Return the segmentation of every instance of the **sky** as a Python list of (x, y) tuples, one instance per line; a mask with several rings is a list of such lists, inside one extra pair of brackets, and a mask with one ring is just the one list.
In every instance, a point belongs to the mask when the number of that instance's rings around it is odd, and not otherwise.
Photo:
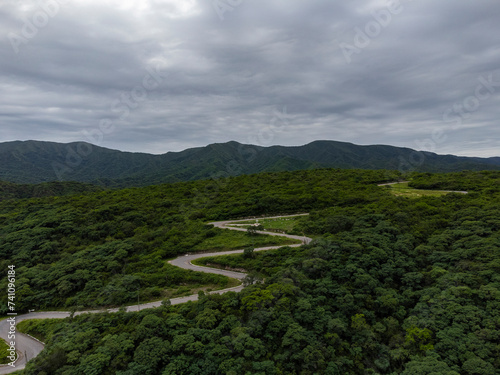
[(386, 144), (445, 154), (488, 157), (500, 155), (500, 1), (493, 0), (136, 0), (0, 0), (0, 141), (31, 140), (66, 142), (84, 141), (118, 150), (159, 154), (234, 140), (261, 146), (306, 144), (315, 140), (338, 140), (362, 145)]

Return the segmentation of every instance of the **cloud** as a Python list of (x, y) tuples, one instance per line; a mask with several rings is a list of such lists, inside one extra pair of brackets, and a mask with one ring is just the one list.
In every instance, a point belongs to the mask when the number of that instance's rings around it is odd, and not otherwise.
[[(427, 0), (397, 2), (393, 0), (334, 2), (327, 0), (302, 1), (298, 0), (213, 0), (87, 1), (47, 0), (25, 4), (15, 0), (6, 0), (0, 8), (0, 45), (2, 52), (0, 63), (0, 105), (1, 141), (32, 139), (66, 142), (83, 140), (107, 121), (112, 123), (112, 130), (99, 139), (100, 145), (123, 150), (159, 153), (232, 140), (243, 142), (255, 141), (265, 146), (272, 144), (297, 145), (319, 139), (331, 139), (363, 144), (388, 144), (416, 148), (437, 129), (448, 134), (447, 141), (437, 145), (435, 152), (487, 156), (500, 155), (498, 126), (500, 89), (500, 46), (498, 42), (500, 5), (492, 0), (478, 4), (465, 0), (434, 2)], [(276, 116), (286, 106), (287, 125), (264, 138)], [(482, 99), (473, 102), (478, 85), (490, 76), (490, 86), (481, 89)]]

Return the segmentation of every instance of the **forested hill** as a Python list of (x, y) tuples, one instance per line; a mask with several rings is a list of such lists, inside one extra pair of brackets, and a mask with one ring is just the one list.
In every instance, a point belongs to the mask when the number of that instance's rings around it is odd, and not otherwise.
[(60, 196), (86, 193), (102, 191), (101, 187), (94, 185), (77, 182), (50, 182), (38, 184), (17, 184), (8, 182), (0, 181), (0, 201), (8, 199), (18, 199), (35, 198), (55, 196)]
[[(411, 174), (411, 187), (469, 191), (465, 194), (452, 193), (401, 195), (395, 187), (376, 185), (402, 176), (384, 170), (318, 170), (256, 174), (212, 181), (206, 180), (65, 196), (0, 201), (0, 268), (16, 265), (16, 311), (95, 308), (164, 299), (163, 307), (110, 314), (85, 314), (68, 319), (23, 321), (16, 326), (46, 343), (45, 351), (28, 363), (24, 375), (93, 374), (97, 375), (174, 374), (211, 374), (310, 375), (320, 374), (387, 375), (500, 375), (500, 172), (463, 172), (448, 174)], [(203, 295), (197, 303), (170, 305), (167, 299), (201, 290), (227, 287), (228, 280), (219, 275), (202, 274), (173, 267), (167, 260), (187, 252), (263, 246), (270, 236), (225, 230), (207, 225), (212, 220), (301, 212), (311, 213), (291, 222), (290, 232), (315, 238), (306, 246), (229, 256), (210, 260), (211, 264), (248, 270), (254, 280), (239, 293)], [(7, 313), (7, 293), (0, 294), (0, 313)], [(0, 290), (8, 290), (8, 278), (0, 279)]]
[(360, 146), (349, 143), (330, 141), (316, 141), (303, 146), (293, 147), (276, 146), (262, 147), (231, 142), (157, 155), (116, 151), (82, 142), (65, 144), (49, 142), (32, 141), (12, 142), (0, 143), (0, 180), (18, 183), (37, 183), (53, 181), (75, 181), (96, 184), (109, 187), (121, 187), (144, 186), (170, 182), (187, 181), (265, 172), (289, 171), (327, 167), (355, 169), (385, 169), (405, 171), (450, 172), (464, 170), (483, 170), (500, 169), (500, 158), (472, 158), (443, 155), (384, 145)]

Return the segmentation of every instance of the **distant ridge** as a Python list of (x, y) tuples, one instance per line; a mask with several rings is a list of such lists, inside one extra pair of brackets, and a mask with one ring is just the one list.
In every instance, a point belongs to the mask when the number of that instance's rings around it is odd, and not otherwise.
[(233, 141), (158, 155), (117, 151), (81, 142), (64, 144), (52, 142), (32, 141), (16, 141), (0, 143), (0, 181), (19, 183), (38, 183), (54, 181), (75, 181), (111, 187), (143, 186), (162, 183), (186, 181), (264, 172), (287, 171), (327, 167), (351, 169), (382, 169), (429, 172), (454, 172), (464, 170), (500, 170), (500, 157), (488, 158), (463, 157), (416, 151), (411, 149), (384, 145), (361, 146), (350, 143), (333, 141), (315, 141), (303, 146), (277, 146), (265, 147), (241, 144)]

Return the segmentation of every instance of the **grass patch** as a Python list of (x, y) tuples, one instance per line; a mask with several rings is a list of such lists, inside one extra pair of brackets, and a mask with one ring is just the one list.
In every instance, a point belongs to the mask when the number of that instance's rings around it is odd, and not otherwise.
[(134, 305), (147, 303), (160, 301), (167, 299), (186, 296), (194, 294), (201, 290), (205, 291), (226, 289), (238, 285), (239, 281), (223, 275), (213, 274), (190, 270), (174, 266), (165, 261), (159, 273), (149, 272), (147, 268), (140, 273), (133, 274), (137, 278), (132, 280), (136, 282), (127, 286), (117, 285), (112, 288), (108, 287), (107, 292), (102, 293), (92, 303), (67, 305), (65, 306), (50, 308), (51, 311), (66, 311), (74, 309), (76, 311), (115, 308)]
[(227, 284), (223, 286), (216, 284), (200, 285), (202, 284), (194, 285), (190, 285), (180, 286), (179, 288), (166, 290), (164, 293), (164, 299), (168, 299), (172, 298), (188, 296), (191, 295), (196, 294), (200, 291), (208, 292), (213, 291), (231, 288), (237, 286), (241, 284), (239, 280), (232, 278), (228, 278)]
[(199, 258), (191, 263), (201, 266), (208, 266), (216, 268), (244, 269), (248, 272), (255, 272), (267, 276), (274, 274), (285, 266), (288, 259), (302, 253), (303, 249), (299, 247), (289, 247), (285, 246), (278, 249), (264, 251), (254, 252), (252, 258), (247, 258), (242, 254), (233, 254), (221, 256), (207, 257)]
[(417, 189), (409, 187), (408, 182), (400, 183), (391, 185), (387, 185), (393, 195), (398, 196), (413, 198), (417, 198), (426, 196), (430, 196), (437, 197), (445, 195), (451, 193), (450, 191), (436, 190), (427, 190)]
[(239, 253), (237, 254), (231, 254), (222, 256), (212, 257), (207, 257), (195, 259), (190, 262), (194, 265), (215, 268), (220, 269), (224, 269), (233, 267), (237, 264), (241, 266), (241, 260), (244, 260), (243, 254)]
[(241, 268), (246, 270), (250, 270), (253, 268), (252, 265), (254, 259), (247, 259), (243, 257), (243, 254), (232, 254), (228, 255), (209, 257), (199, 258), (191, 262), (195, 265), (223, 269), (228, 267), (231, 268)]
[(19, 322), (16, 327), (18, 331), (23, 333), (28, 334), (43, 342), (47, 342), (50, 338), (53, 331), (53, 327), (60, 322), (60, 319), (30, 319)]
[(260, 234), (251, 236), (244, 232), (227, 230), (225, 230), (215, 237), (207, 238), (201, 243), (192, 248), (193, 252), (200, 251), (222, 251), (246, 248), (247, 247), (261, 247), (277, 245), (286, 245), (300, 243), (300, 241), (284, 237), (265, 235), (260, 235)]
[(9, 345), (2, 339), (0, 339), (0, 364), (7, 364), (11, 361), (6, 357), (9, 355), (8, 348), (9, 350)]
[[(241, 227), (246, 228), (250, 227), (250, 225), (258, 223), (264, 227), (264, 230), (278, 230), (283, 231), (286, 233), (291, 234), (296, 226), (298, 220), (304, 217), (304, 215), (300, 216), (290, 217), (277, 218), (265, 219), (259, 219), (249, 220), (238, 222), (233, 223), (235, 227)], [(228, 226), (232, 226), (231, 222)]]

